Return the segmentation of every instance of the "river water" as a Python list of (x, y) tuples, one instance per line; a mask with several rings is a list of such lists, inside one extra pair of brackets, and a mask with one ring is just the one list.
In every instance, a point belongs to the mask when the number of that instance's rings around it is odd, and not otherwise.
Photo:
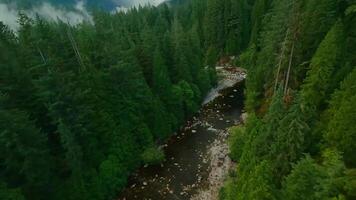
[(239, 124), (240, 117), (243, 106), (243, 83), (239, 83), (234, 86), (221, 91), (222, 95), (202, 107), (196, 116), (186, 123), (182, 129), (166, 143), (164, 149), (166, 156), (166, 161), (160, 165), (156, 166), (144, 166), (139, 169), (129, 179), (127, 188), (122, 191), (118, 199), (123, 200), (186, 200), (190, 199), (200, 191), (208, 188), (208, 177), (212, 167), (210, 165), (209, 149), (214, 141), (219, 140), (219, 134), (224, 130), (231, 126)]

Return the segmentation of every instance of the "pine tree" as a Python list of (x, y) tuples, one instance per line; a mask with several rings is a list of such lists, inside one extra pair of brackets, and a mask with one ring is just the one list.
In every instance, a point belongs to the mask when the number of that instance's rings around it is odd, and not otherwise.
[(43, 190), (49, 183), (51, 165), (50, 164), (50, 158), (47, 145), (47, 139), (34, 124), (33, 120), (30, 120), (27, 113), (17, 109), (6, 109), (4, 105), (4, 99), (7, 96), (1, 95), (0, 124), (1, 127), (0, 138), (1, 165), (5, 167), (1, 171), (0, 177), (8, 183), (16, 187), (22, 187), (25, 195), (35, 197), (39, 199), (43, 199), (45, 190)]
[(187, 52), (191, 52), (189, 50), (188, 41), (183, 31), (183, 27), (178, 20), (176, 18), (173, 24), (173, 42), (175, 46), (174, 49), (174, 54), (175, 62), (174, 71), (175, 77), (173, 77), (173, 82), (176, 83), (180, 81), (178, 80), (184, 80), (190, 83), (194, 80), (193, 79), (191, 72), (191, 63), (189, 63), (189, 58), (187, 54)]
[(354, 113), (356, 112), (353, 103), (356, 99), (356, 92), (354, 87), (356, 78), (356, 70), (354, 69), (352, 73), (342, 82), (340, 90), (336, 91), (333, 95), (330, 105), (330, 108), (326, 111), (327, 123), (325, 130), (324, 136), (330, 146), (336, 147), (340, 151), (344, 153), (344, 158), (347, 164), (352, 166), (356, 166), (355, 159), (355, 144), (351, 141), (355, 141), (356, 133), (356, 119)]
[(214, 0), (208, 0), (207, 3), (207, 9), (205, 17), (206, 17), (204, 26), (205, 42), (206, 40), (205, 46), (206, 48), (210, 47), (215, 48), (221, 48), (223, 47), (224, 27), (224, 1)]
[(270, 159), (273, 160), (273, 165), (277, 184), (280, 184), (284, 177), (290, 173), (292, 163), (294, 163), (299, 160), (305, 150), (306, 150), (307, 144), (308, 132), (310, 135), (310, 128), (307, 124), (299, 103), (295, 102), (291, 107), (284, 117), (279, 123), (275, 141), (272, 145), (271, 150), (269, 154)]
[(167, 68), (164, 60), (161, 53), (160, 49), (157, 47), (155, 51), (154, 56), (152, 82), (152, 88), (155, 93), (161, 98), (163, 102), (167, 103), (169, 96), (170, 96), (171, 84)]
[(298, 162), (293, 168), (292, 172), (286, 179), (284, 189), (282, 194), (284, 198), (289, 200), (300, 199), (312, 200), (313, 199), (319, 199), (315, 195), (315, 187), (317, 186), (319, 179), (321, 179), (323, 175), (313, 159), (309, 156), (305, 156), (307, 157)]
[(326, 103), (322, 100), (327, 98), (330, 94), (330, 87), (335, 89), (335, 86), (330, 86), (329, 83), (332, 79), (332, 75), (336, 70), (336, 66), (340, 58), (341, 49), (340, 49), (343, 42), (343, 30), (341, 22), (339, 20), (333, 27), (329, 32), (319, 47), (311, 62), (310, 66), (311, 70), (309, 71), (301, 92), (302, 99), (304, 105), (309, 106), (316, 109), (320, 109), (324, 107)]

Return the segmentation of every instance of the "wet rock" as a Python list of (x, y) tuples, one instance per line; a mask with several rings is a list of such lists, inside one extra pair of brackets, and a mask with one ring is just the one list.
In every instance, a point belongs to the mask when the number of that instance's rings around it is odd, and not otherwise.
[(248, 117), (248, 113), (244, 112), (246, 113), (242, 113), (240, 118), (241, 118), (242, 123), (245, 123)]
[(210, 127), (206, 130), (214, 132), (218, 132), (218, 129), (212, 128), (214, 127)]

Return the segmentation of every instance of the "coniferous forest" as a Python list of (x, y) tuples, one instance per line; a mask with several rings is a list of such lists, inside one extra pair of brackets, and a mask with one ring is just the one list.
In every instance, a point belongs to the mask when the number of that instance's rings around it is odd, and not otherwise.
[(160, 163), (165, 156), (158, 146), (165, 141), (198, 111), (206, 94), (217, 82), (215, 63), (224, 56), (236, 56), (236, 65), (248, 70), (245, 92), (245, 107), (248, 117), (244, 125), (232, 128), (229, 142), (232, 159), (237, 162), (237, 167), (230, 172), (219, 195), (221, 200), (292, 200), (296, 199), (317, 200), (349, 200), (356, 198), (356, 0), (182, 0), (166, 4), (133, 8), (125, 12), (114, 13), (92, 9), (93, 22), (83, 22), (77, 25), (70, 25), (66, 22), (53, 22), (40, 17), (31, 18), (20, 12), (18, 17), (19, 29), (14, 31), (0, 21), (0, 199), (9, 200), (95, 200), (114, 199), (126, 185), (129, 175), (141, 165)]

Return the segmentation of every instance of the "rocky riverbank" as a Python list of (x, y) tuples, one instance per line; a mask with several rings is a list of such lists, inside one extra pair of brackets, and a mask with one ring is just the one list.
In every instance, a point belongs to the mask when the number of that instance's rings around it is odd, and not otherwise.
[(224, 130), (219, 132), (219, 136), (211, 145), (209, 151), (210, 167), (210, 171), (208, 179), (208, 187), (197, 192), (199, 193), (195, 195), (190, 199), (195, 200), (217, 200), (218, 198), (219, 190), (223, 185), (225, 179), (229, 171), (229, 170), (233, 168), (234, 164), (231, 160), (228, 155), (229, 151), (229, 147), (227, 141), (228, 135), (228, 131)]
[(127, 187), (121, 194), (119, 199), (132, 200), (158, 200), (163, 199), (170, 200), (174, 200), (178, 199), (183, 200), (214, 200), (218, 199), (218, 192), (230, 170), (234, 165), (228, 156), (229, 148), (227, 143), (228, 133), (227, 128), (239, 124), (243, 105), (243, 84), (238, 84), (246, 77), (246, 73), (242, 70), (228, 67), (218, 68), (220, 79), (219, 84), (215, 89), (210, 92), (211, 96), (206, 99), (213, 98), (205, 103), (195, 117), (188, 121), (184, 127), (163, 146), (167, 158), (165, 162), (157, 166), (146, 166), (141, 168), (131, 176)]

